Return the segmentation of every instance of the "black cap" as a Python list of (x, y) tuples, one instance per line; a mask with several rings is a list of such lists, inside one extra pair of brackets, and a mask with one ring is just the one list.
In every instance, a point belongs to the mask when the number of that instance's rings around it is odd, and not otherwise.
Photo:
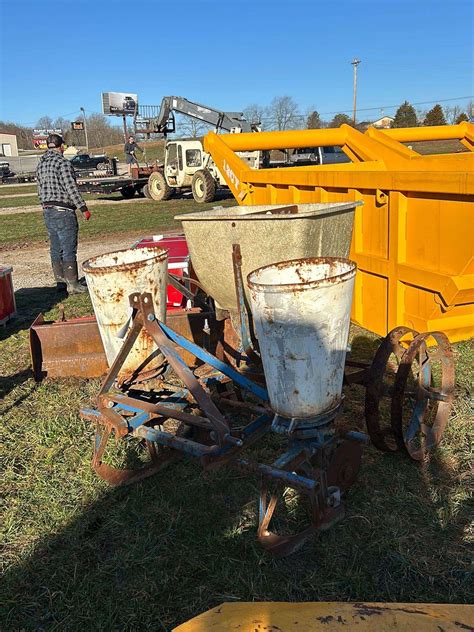
[(47, 140), (47, 144), (48, 148), (57, 148), (61, 147), (64, 143), (64, 141), (62, 137), (58, 134), (53, 133), (53, 134), (48, 135)]

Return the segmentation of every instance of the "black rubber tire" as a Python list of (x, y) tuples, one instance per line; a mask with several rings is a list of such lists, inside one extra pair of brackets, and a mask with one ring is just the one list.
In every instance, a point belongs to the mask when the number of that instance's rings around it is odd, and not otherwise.
[(152, 198), (149, 192), (148, 184), (145, 184), (142, 189), (142, 193), (144, 197), (148, 199), (152, 199)]
[(132, 185), (128, 185), (119, 190), (124, 199), (130, 199), (134, 197), (136, 192), (136, 188)]
[(101, 162), (96, 165), (95, 169), (101, 171), (106, 170), (108, 165), (107, 164), (106, 162)]
[(161, 172), (154, 172), (150, 174), (147, 185), (147, 189), (151, 199), (158, 201), (164, 201), (170, 199), (174, 194), (174, 189), (168, 185), (164, 176)]
[(204, 169), (205, 170), (200, 170), (195, 173), (192, 180), (192, 192), (194, 200), (198, 203), (204, 203), (213, 201), (215, 199), (216, 187), (215, 181), (211, 174), (208, 170)]

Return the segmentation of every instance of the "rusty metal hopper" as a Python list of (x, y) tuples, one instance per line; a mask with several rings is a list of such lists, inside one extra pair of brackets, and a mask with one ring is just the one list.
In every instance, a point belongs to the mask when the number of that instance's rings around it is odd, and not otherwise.
[(193, 267), (199, 280), (209, 295), (213, 297), (218, 308), (235, 313), (238, 309), (237, 304), (232, 256), (233, 244), (240, 244), (242, 259), (242, 274), (244, 281), (250, 272), (260, 267), (285, 260), (326, 256), (347, 257), (350, 249), (355, 208), (362, 202), (299, 204), (288, 206), (238, 206), (226, 208), (217, 208), (197, 213), (182, 214), (174, 217), (182, 222), (189, 249)]

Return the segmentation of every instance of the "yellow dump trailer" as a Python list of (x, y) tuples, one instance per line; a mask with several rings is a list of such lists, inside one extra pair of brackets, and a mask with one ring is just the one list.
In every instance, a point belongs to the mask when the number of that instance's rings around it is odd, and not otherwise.
[[(399, 324), (421, 331), (444, 330), (453, 342), (474, 336), (474, 125), (464, 122), (458, 125), (384, 130), (370, 129), (362, 133), (346, 125), (333, 129), (218, 135), (210, 132), (205, 138), (204, 144), (239, 203), (246, 205), (327, 202), (362, 200), (365, 204), (356, 211), (351, 256), (358, 263), (358, 270), (352, 316), (354, 322), (382, 336)], [(345, 164), (252, 169), (235, 154), (241, 151), (281, 149), (339, 145), (353, 162)], [(403, 143), (447, 139), (457, 139), (468, 151), (447, 154), (421, 155)]]

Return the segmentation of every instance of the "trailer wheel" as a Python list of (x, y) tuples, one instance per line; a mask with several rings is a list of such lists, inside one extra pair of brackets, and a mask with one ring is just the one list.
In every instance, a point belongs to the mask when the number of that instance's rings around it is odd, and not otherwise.
[(170, 199), (174, 194), (174, 189), (168, 185), (164, 176), (161, 172), (154, 172), (150, 174), (147, 185), (147, 189), (150, 196), (152, 200), (159, 201), (164, 201)]
[(101, 162), (96, 165), (96, 170), (103, 171), (101, 170), (106, 170), (108, 165), (107, 164), (106, 162)]
[(211, 174), (208, 170), (200, 170), (195, 173), (192, 180), (192, 191), (194, 199), (197, 203), (204, 203), (213, 201), (215, 197), (216, 187), (215, 181)]
[(149, 199), (153, 199), (149, 191), (149, 189), (148, 184), (145, 184), (142, 189), (142, 193), (145, 198)]
[(136, 192), (135, 187), (132, 185), (128, 185), (124, 187), (123, 186), (120, 190), (121, 193), (124, 199), (130, 199), (134, 197)]

